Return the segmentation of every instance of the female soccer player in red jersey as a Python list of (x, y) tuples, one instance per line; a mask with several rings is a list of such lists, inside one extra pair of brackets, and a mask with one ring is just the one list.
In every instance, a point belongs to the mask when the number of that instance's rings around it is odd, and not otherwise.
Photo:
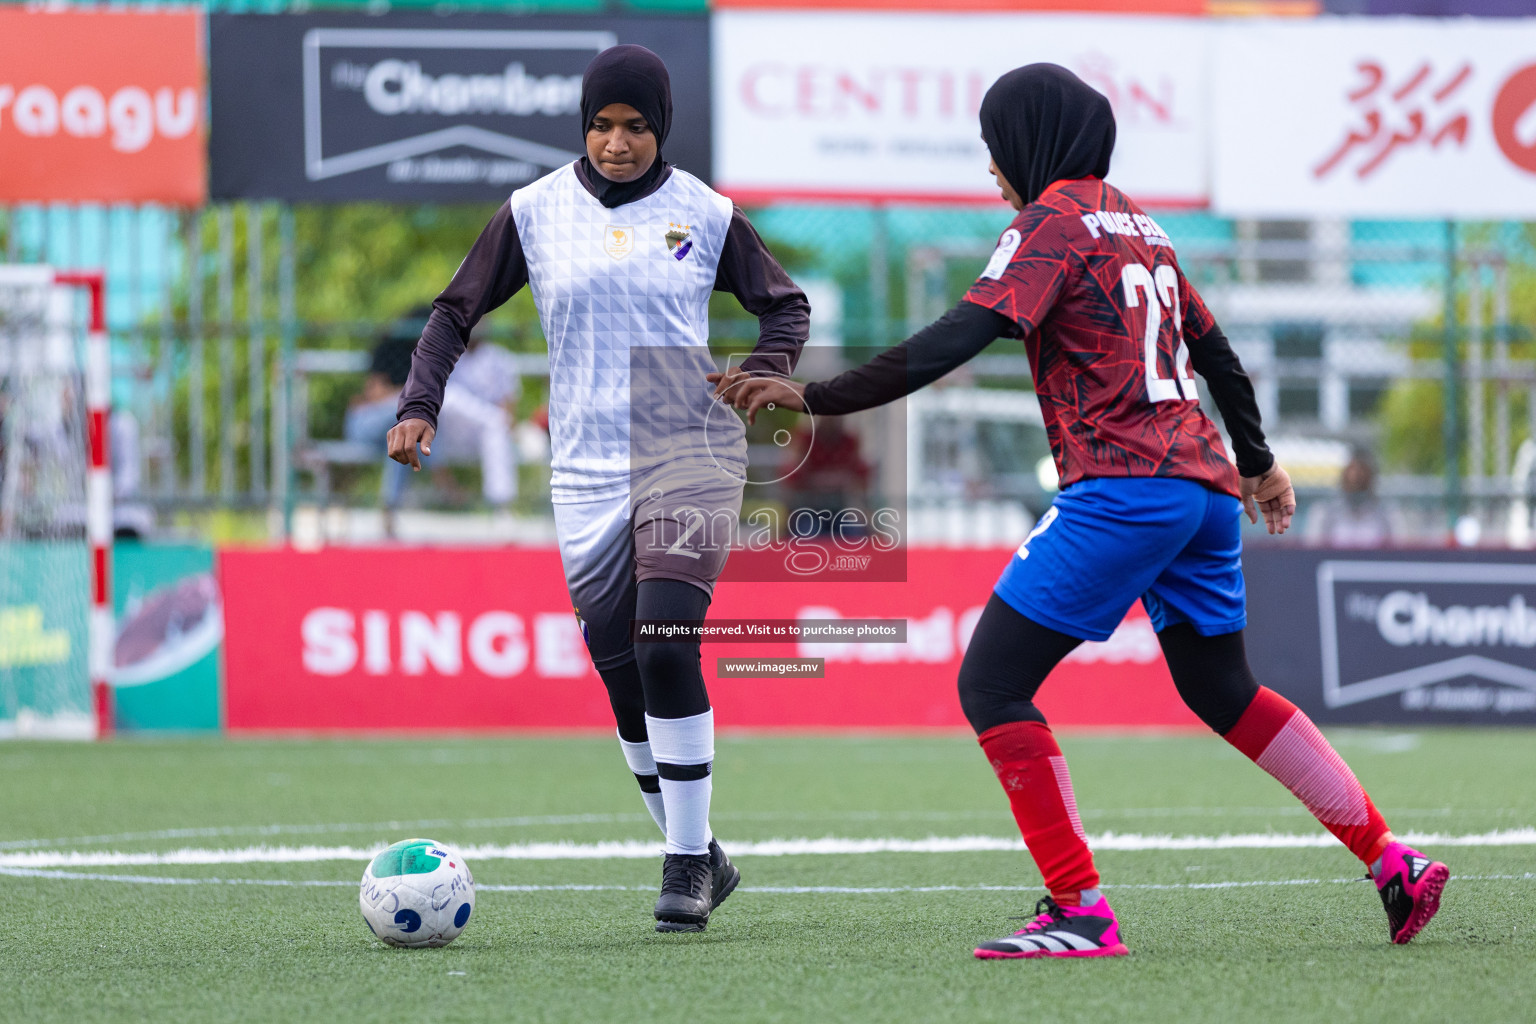
[[(752, 417), (768, 403), (821, 415), (844, 414), (894, 400), (936, 380), (1002, 336), (1024, 340), (1063, 490), (1003, 572), (975, 630), (959, 673), (959, 696), (1049, 891), (1025, 929), (975, 948), (979, 958), (1108, 956), (1127, 953), (1086, 842), (1065, 760), (1033, 697), (1050, 671), (1083, 640), (1106, 640), (1136, 599), (1146, 606), (1180, 696), (1204, 722), (1287, 787), (1372, 873), (1387, 911), (1392, 942), (1408, 942), (1434, 915), (1449, 870), (1396, 840), (1354, 775), (1304, 713), (1253, 678), (1244, 650), (1245, 602), (1239, 516), (1264, 517), (1269, 533), (1284, 533), (1296, 508), (1290, 481), (1266, 446), (1251, 384), (1211, 313), (1181, 272), (1168, 236), (1133, 202), (1106, 181), (1116, 130), (1109, 102), (1064, 68), (1038, 63), (1007, 73), (988, 91), (981, 107), (982, 132), (1003, 197), (1019, 212), (976, 282), (954, 309), (904, 343), (827, 382), (804, 384), (749, 374), (713, 375), (718, 395)], [(1205, 378), (1232, 439), (1236, 468), (1198, 402), (1189, 364)]]

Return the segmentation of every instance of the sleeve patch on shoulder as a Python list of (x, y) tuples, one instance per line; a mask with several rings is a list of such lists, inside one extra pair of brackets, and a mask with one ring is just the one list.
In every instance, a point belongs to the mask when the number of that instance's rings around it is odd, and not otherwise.
[(1001, 237), (998, 245), (979, 277), (983, 279), (999, 280), (1017, 251), (1022, 241), (1022, 236), (1018, 230), (1009, 228)]

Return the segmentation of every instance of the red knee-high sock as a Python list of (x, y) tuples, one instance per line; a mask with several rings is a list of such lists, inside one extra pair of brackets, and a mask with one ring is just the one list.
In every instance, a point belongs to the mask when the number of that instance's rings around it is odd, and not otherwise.
[(1263, 687), (1225, 739), (1284, 785), (1355, 855), (1368, 865), (1375, 861), (1393, 838), (1385, 822), (1351, 770), (1304, 713), (1276, 692)]
[(1008, 796), (1016, 822), (1052, 896), (1062, 905), (1079, 905), (1081, 890), (1097, 888), (1099, 880), (1080, 820), (1065, 760), (1050, 729), (1043, 723), (1024, 721), (999, 725), (980, 734), (979, 742)]

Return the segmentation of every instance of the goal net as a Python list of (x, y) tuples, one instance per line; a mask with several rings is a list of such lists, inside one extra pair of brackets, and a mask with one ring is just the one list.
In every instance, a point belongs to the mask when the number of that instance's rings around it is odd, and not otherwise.
[(100, 524), (91, 523), (90, 472), (92, 394), (87, 389), (87, 343), (93, 312), (99, 313), (99, 297), (46, 266), (0, 266), (0, 737), (90, 737), (97, 734), (97, 699), (92, 686), (92, 611), (95, 600), (92, 535), (101, 533)]

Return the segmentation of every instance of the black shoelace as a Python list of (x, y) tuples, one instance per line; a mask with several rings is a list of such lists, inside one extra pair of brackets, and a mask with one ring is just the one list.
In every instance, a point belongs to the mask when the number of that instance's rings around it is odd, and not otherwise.
[(711, 872), (708, 856), (673, 855), (664, 859), (662, 891), (684, 892), (690, 895), (702, 896), (706, 892)]
[(1034, 915), (1011, 915), (1008, 920), (1034, 920), (1041, 916), (1048, 916), (1054, 922), (1062, 920), (1064, 916), (1060, 906), (1050, 895), (1037, 900)]

